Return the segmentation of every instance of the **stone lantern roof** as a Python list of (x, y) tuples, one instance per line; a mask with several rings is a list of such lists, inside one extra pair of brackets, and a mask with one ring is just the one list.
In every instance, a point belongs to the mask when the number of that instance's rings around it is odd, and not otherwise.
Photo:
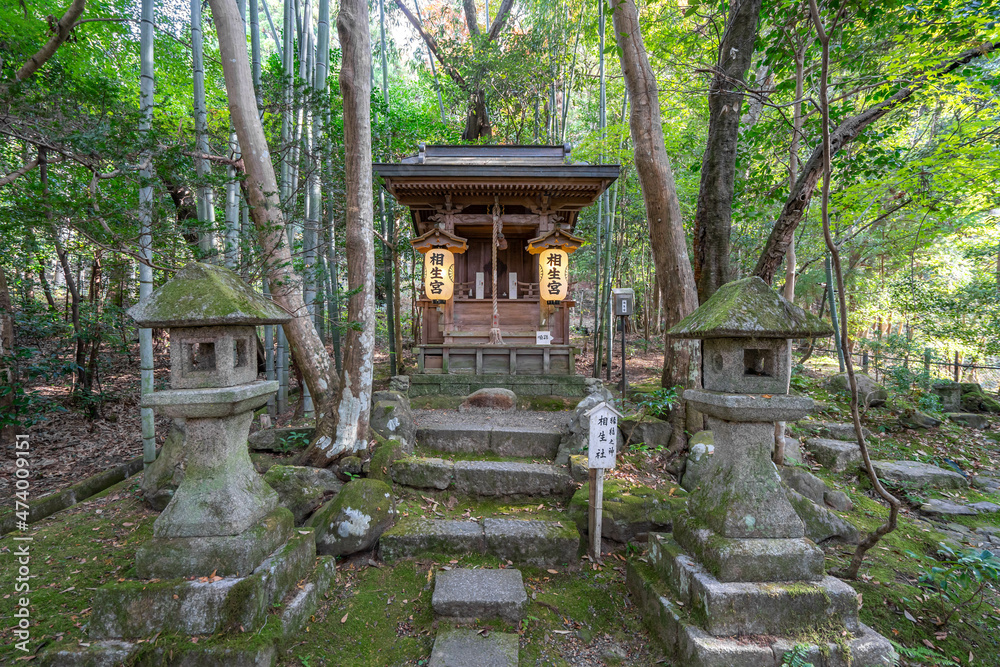
[(768, 338), (783, 339), (827, 337), (834, 333), (831, 327), (822, 320), (790, 302), (773, 290), (760, 277), (755, 276), (727, 283), (719, 288), (704, 304), (668, 331), (670, 337), (694, 339), (739, 338), (764, 339)]
[(249, 326), (285, 323), (291, 319), (290, 313), (255, 291), (234, 272), (224, 267), (192, 261), (176, 273), (174, 277), (155, 291), (146, 299), (128, 310), (128, 314), (142, 327), (167, 328), (201, 326)]

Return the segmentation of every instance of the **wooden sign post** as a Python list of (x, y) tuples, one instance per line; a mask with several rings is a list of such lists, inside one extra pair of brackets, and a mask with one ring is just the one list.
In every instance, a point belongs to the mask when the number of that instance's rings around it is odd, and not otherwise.
[(584, 414), (589, 420), (589, 439), (588, 448), (590, 493), (589, 494), (589, 516), (588, 525), (591, 542), (591, 557), (594, 562), (601, 562), (601, 543), (604, 471), (615, 467), (618, 442), (618, 420), (622, 415), (606, 402), (602, 402)]

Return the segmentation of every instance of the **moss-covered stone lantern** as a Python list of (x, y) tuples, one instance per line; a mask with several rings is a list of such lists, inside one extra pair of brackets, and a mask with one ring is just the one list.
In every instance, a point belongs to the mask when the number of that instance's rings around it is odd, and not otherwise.
[[(702, 339), (703, 389), (687, 389), (682, 397), (705, 417), (714, 437), (714, 453), (700, 485), (691, 490), (686, 507), (674, 514), (673, 534), (651, 534), (647, 565), (630, 564), (629, 583), (654, 626), (680, 664), (719, 667), (778, 664), (804, 633), (815, 638), (816, 644), (806, 649), (814, 664), (835, 664), (824, 657), (846, 646), (850, 657), (842, 664), (890, 665), (893, 653), (888, 641), (859, 622), (856, 593), (846, 584), (824, 573), (824, 552), (804, 535), (804, 526), (785, 493), (771, 455), (774, 442), (774, 422), (799, 419), (813, 410), (813, 399), (788, 394), (789, 339), (830, 336), (834, 332), (825, 323), (781, 297), (756, 276), (726, 284), (693, 313), (669, 330), (672, 338)], [(658, 593), (667, 586), (673, 595)]]
[(144, 577), (243, 575), (252, 571), (262, 560), (288, 538), (292, 530), (292, 515), (277, 506), (277, 495), (255, 472), (246, 445), (254, 409), (263, 406), (277, 389), (277, 381), (257, 381), (256, 325), (287, 323), (289, 314), (254, 291), (231, 270), (208, 264), (191, 263), (128, 313), (143, 327), (167, 328), (170, 334), (171, 388), (144, 396), (142, 406), (153, 408), (158, 415), (187, 419), (185, 475), (167, 506), (154, 523), (154, 539), (138, 550), (136, 571)]

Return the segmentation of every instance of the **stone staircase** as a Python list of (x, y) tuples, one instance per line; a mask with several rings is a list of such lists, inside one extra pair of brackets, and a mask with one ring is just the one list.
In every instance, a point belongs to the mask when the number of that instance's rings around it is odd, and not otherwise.
[[(458, 569), (438, 572), (431, 602), (436, 616), (448, 623), (439, 630), (429, 662), (430, 667), (514, 667), (518, 666), (519, 638), (517, 633), (483, 632), (474, 625), (479, 621), (497, 619), (516, 625), (524, 618), (527, 606), (527, 596), (520, 571), (513, 569)], [(471, 627), (456, 627), (456, 624), (471, 624)]]
[[(576, 488), (567, 467), (553, 464), (562, 437), (561, 416), (541, 413), (519, 412), (500, 415), (466, 414), (428, 414), (417, 428), (417, 447), (414, 455), (395, 461), (389, 470), (395, 484), (419, 490), (450, 491), (472, 497), (509, 498), (521, 501), (558, 498), (569, 500)], [(402, 519), (381, 537), (381, 556), (387, 561), (433, 553), (447, 555), (484, 554), (521, 564), (549, 567), (576, 562), (582, 546), (578, 529), (572, 520), (537, 520), (487, 516), (477, 520), (444, 519), (409, 516)]]

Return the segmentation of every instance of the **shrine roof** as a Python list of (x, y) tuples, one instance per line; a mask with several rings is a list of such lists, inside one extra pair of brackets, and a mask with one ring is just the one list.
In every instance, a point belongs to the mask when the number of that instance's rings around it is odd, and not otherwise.
[[(496, 145), (477, 146), (421, 145), (418, 153), (404, 158), (398, 163), (374, 163), (374, 170), (390, 183), (390, 191), (419, 182), (424, 193), (454, 191), (482, 190), (484, 186), (501, 194), (510, 190), (510, 186), (515, 184), (539, 186), (543, 189), (579, 189), (583, 181), (590, 181), (602, 192), (620, 173), (620, 165), (597, 165), (571, 160), (569, 146), (527, 145), (500, 146)], [(525, 195), (532, 196), (534, 188), (529, 187)]]

